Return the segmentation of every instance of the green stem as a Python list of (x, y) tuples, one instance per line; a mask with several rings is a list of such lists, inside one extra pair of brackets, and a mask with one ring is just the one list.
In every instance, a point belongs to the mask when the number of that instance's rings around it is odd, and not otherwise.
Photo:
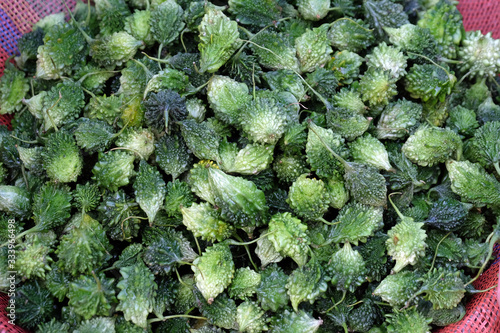
[[(354, 20), (350, 18), (346, 17), (342, 17), (344, 18), (340, 18), (330, 23), (329, 26), (331, 26), (335, 23), (339, 21), (346, 20), (351, 22), (358, 26), (364, 30), (368, 32), (372, 32), (373, 30), (374, 29), (369, 29), (364, 27), (360, 24)], [(337, 7), (332, 7), (335, 8)], [(351, 8), (353, 7), (348, 7)]]
[(391, 196), (397, 194), (403, 194), (400, 192), (394, 192), (390, 194), (389, 194), (388, 198), (391, 204), (398, 215), (402, 220), (404, 217), (397, 207), (393, 202)]
[(487, 237), (491, 240), (489, 240), (489, 247), (488, 256), (486, 257), (484, 262), (478, 272), (476, 276), (464, 285), (466, 286), (472, 283), (477, 280), (484, 270), (492, 255), (494, 246), (497, 241), (498, 241), (499, 237), (500, 236), (496, 235), (496, 230), (495, 230)]
[[(158, 49), (158, 59), (161, 59), (161, 53), (163, 48), (163, 44), (161, 42)], [(158, 64), (160, 71), (162, 70), (161, 63), (158, 63)]]
[(497, 162), (493, 163), (495, 169), (498, 175), (500, 176), (500, 162)]
[[(298, 76), (301, 80), (318, 98), (324, 104), (328, 111), (329, 110), (331, 109), (331, 104), (308, 83), (295, 69), (289, 69), (292, 71)], [(250, 40), (245, 41), (249, 43), (268, 52), (269, 52), (279, 59), (282, 60), (284, 59), (273, 51), (256, 43), (255, 43)]]
[(329, 151), (331, 155), (341, 162), (345, 168), (351, 168), (351, 166), (341, 157), (332, 150), (321, 137), (316, 131), (316, 130), (311, 127), (310, 124), (313, 121), (309, 119), (308, 120), (308, 127), (318, 138), (324, 147)]
[(360, 304), (364, 302), (365, 301), (361, 300), (357, 302), (349, 305), (346, 306), (348, 307), (352, 307), (356, 305)]
[(198, 253), (201, 257), (202, 253), (201, 248), (198, 241), (196, 236), (193, 235), (193, 237), (195, 241), (196, 246), (197, 246)]
[[(229, 244), (234, 245), (242, 245), (240, 246), (250, 245), (271, 234), (275, 232), (269, 232), (262, 235), (258, 238), (248, 242), (237, 242), (231, 239), (229, 239), (227, 240)], [(235, 235), (236, 238), (240, 237), (236, 235)]]
[(127, 150), (135, 153), (138, 154), (141, 159), (144, 160), (144, 157), (137, 151), (129, 148), (123, 147), (117, 147), (113, 148), (107, 151), (110, 152), (116, 150)]
[(98, 74), (103, 73), (120, 73), (117, 71), (94, 71), (96, 72), (91, 72), (87, 73), (78, 80), (79, 83), (81, 83), (89, 76)]
[(431, 266), (428, 272), (429, 272), (433, 269), (437, 255), (439, 247), (444, 240), (451, 234), (451, 231), (450, 231), (438, 242), (433, 259)]
[(343, 292), (342, 298), (336, 303), (325, 312), (327, 313), (331, 311), (331, 310), (335, 308), (344, 301), (347, 291), (345, 289)]
[(486, 289), (482, 290), (477, 290), (471, 291), (468, 293), (474, 294), (483, 293), (491, 290), (499, 286), (497, 285), (499, 284), (495, 284), (495, 285)]
[(157, 58), (150, 56), (144, 52), (140, 52), (143, 54), (148, 58), (157, 62), (164, 63), (168, 64), (169, 62), (169, 60), (167, 59), (163, 59)]
[(205, 317), (189, 315), (179, 314), (181, 315), (172, 315), (159, 318), (161, 317), (159, 317), (151, 319), (147, 321), (150, 324), (156, 322), (160, 322), (165, 321), (170, 319), (179, 318), (189, 318), (203, 320), (207, 320), (207, 318)]
[(336, 225), (341, 223), (343, 221), (333, 222), (329, 222), (323, 218), (321, 217), (322, 218), (318, 218), (318, 222), (319, 221), (323, 223), (331, 226)]
[(10, 135), (11, 137), (20, 141), (24, 143), (31, 144), (36, 144), (39, 142), (35, 140), (33, 141), (27, 141), (19, 138), (13, 135)]
[(423, 55), (415, 53), (408, 51), (406, 52), (409, 54), (411, 54), (425, 59), (433, 64), (438, 67), (445, 71), (449, 77), (450, 73), (445, 68), (435, 62), (431, 59)]
[(188, 285), (182, 280), (178, 271), (176, 267), (175, 272), (176, 270), (176, 275), (178, 279), (179, 283), (180, 283), (186, 287), (189, 288), (191, 287)]
[[(258, 267), (257, 266), (254, 262), (252, 258), (251, 252), (250, 251), (248, 247), (248, 245), (244, 245), (246, 251), (250, 261), (255, 270), (258, 271)], [(243, 241), (240, 236), (235, 233), (234, 236), (236, 238), (242, 243), (243, 243)]]

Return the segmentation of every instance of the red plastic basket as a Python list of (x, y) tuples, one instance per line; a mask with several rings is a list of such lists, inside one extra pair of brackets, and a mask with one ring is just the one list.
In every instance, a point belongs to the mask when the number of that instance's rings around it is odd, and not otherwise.
[[(25, 33), (30, 31), (33, 23), (50, 14), (60, 12), (64, 8), (61, 1), (57, 0), (0, 0), (0, 77), (3, 73), (5, 60), (17, 52), (17, 40)], [(484, 293), (476, 294), (467, 305), (466, 315), (461, 321), (436, 330), (435, 333), (500, 333), (500, 287)], [(485, 34), (491, 31), (494, 38), (500, 38), (500, 0), (460, 0), (458, 7), (464, 18), (464, 26), (466, 30), (480, 30)], [(500, 282), (499, 259), (489, 267), (473, 285), (476, 289), (481, 290), (487, 289)], [(17, 326), (10, 325), (6, 316), (5, 308), (9, 298), (4, 294), (0, 294), (0, 333), (14, 333), (29, 332)], [(6, 125), (10, 127), (11, 115), (0, 115), (0, 125)], [(68, 7), (74, 8), (76, 0), (67, 0)], [(495, 254), (500, 254), (500, 245)]]

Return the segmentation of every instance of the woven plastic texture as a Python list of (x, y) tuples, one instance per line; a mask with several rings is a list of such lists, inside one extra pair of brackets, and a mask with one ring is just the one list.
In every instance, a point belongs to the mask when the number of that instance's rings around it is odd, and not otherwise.
[[(32, 25), (42, 18), (50, 14), (59, 12), (63, 10), (63, 6), (60, 0), (0, 0), (0, 78), (3, 73), (5, 61), (17, 52), (17, 40), (25, 33), (30, 31)], [(500, 287), (486, 292), (474, 295), (468, 304), (465, 317), (459, 322), (434, 331), (434, 333), (495, 333), (500, 332)], [(493, 37), (500, 38), (500, 0), (460, 0), (458, 7), (464, 18), (464, 26), (466, 30), (481, 30), (483, 34), (492, 32)], [(495, 254), (497, 260), (473, 284), (476, 289), (481, 290), (487, 289), (500, 282), (500, 246), (496, 245)], [(5, 310), (8, 300), (7, 296), (0, 293), (0, 333), (23, 333), (28, 331), (16, 326), (9, 325)], [(11, 115), (0, 115), (0, 125), (10, 126)], [(69, 7), (74, 8), (76, 0), (66, 0)]]
[(0, 333), (24, 333), (29, 331), (23, 329), (18, 326), (14, 326), (8, 323), (9, 319), (6, 315), (5, 309), (8, 305), (8, 303), (9, 299), (7, 295), (3, 294), (0, 293)]

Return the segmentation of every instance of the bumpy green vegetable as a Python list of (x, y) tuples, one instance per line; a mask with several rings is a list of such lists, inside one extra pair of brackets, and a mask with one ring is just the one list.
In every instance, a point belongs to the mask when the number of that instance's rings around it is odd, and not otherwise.
[(300, 220), (294, 217), (289, 213), (280, 213), (272, 216), (269, 222), (269, 233), (267, 237), (273, 244), (276, 250), (282, 254), (282, 255), (291, 257), (299, 266), (305, 265), (308, 259), (309, 239), (306, 232), (307, 230), (307, 225), (303, 224)]
[(196, 237), (200, 237), (205, 240), (217, 240), (222, 241), (231, 235), (233, 229), (232, 226), (222, 220), (219, 213), (210, 206), (209, 204), (205, 203), (198, 204), (194, 203), (191, 207), (181, 207), (181, 211), (183, 216), (183, 223)]
[(196, 285), (207, 302), (212, 303), (215, 298), (229, 286), (233, 278), (235, 269), (232, 255), (227, 243), (217, 243), (212, 246), (207, 248), (203, 254), (195, 260), (193, 262), (192, 271), (193, 269)]
[(143, 263), (139, 261), (134, 265), (121, 268), (120, 273), (123, 277), (116, 286), (121, 290), (117, 296), (119, 303), (116, 310), (123, 311), (125, 319), (141, 327), (146, 328), (147, 326), (147, 317), (153, 310), (154, 297), (158, 288), (157, 284), (154, 280), (154, 276)]
[(115, 292), (112, 286), (115, 279), (106, 278), (102, 273), (98, 275), (88, 276), (83, 275), (70, 284), (68, 294), (69, 302), (69, 306), (73, 307), (76, 314), (81, 315), (84, 319), (89, 319), (95, 315), (101, 315), (105, 316), (109, 315), (112, 303), (116, 302)]
[[(454, 132), (448, 129), (425, 126), (421, 126), (412, 136), (410, 136), (403, 146), (402, 150), (406, 156), (413, 162), (423, 166), (431, 166), (438, 163), (446, 162), (455, 153), (460, 157), (462, 146), (461, 138)], [(446, 142), (446, 146), (442, 144)]]
[(373, 293), (377, 296), (379, 296), (385, 301), (389, 303), (393, 306), (402, 306), (409, 300), (411, 296), (419, 290), (420, 284), (418, 280), (418, 275), (411, 271), (402, 271), (393, 275), (389, 275), (383, 279)]
[(380, 207), (376, 207), (365, 205), (358, 203), (349, 203), (341, 209), (338, 216), (333, 222), (338, 223), (333, 227), (328, 236), (328, 242), (338, 243), (349, 242), (357, 246), (359, 242), (366, 242), (369, 236), (373, 236), (376, 231), (382, 227), (383, 223), (383, 209)]
[(312, 258), (307, 264), (294, 270), (288, 278), (288, 283), (286, 284), (287, 292), (290, 297), (293, 309), (297, 312), (299, 304), (305, 301), (309, 301), (312, 304), (321, 293), (325, 292), (327, 288), (327, 284), (325, 280), (325, 274), (319, 262)]
[(218, 70), (231, 56), (241, 44), (237, 28), (237, 23), (231, 20), (219, 10), (209, 8), (199, 27), (199, 34), (200, 42), (198, 46), (201, 55), (200, 64), (200, 72), (207, 72), (212, 73)]
[(333, 254), (326, 268), (329, 281), (339, 290), (345, 291), (348, 290), (352, 292), (361, 284), (366, 281), (365, 276), (365, 263), (358, 251), (352, 249), (351, 245), (347, 241), (344, 246)]
[(320, 219), (327, 210), (329, 205), (329, 196), (325, 188), (323, 181), (314, 179), (307, 178), (308, 174), (303, 174), (291, 185), (287, 202), (297, 215), (308, 220)]

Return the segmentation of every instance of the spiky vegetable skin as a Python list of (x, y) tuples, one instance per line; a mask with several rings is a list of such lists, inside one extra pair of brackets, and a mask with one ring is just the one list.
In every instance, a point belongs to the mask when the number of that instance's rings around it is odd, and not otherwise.
[(385, 71), (389, 71), (394, 79), (397, 80), (406, 74), (407, 58), (399, 49), (395, 47), (389, 46), (384, 42), (375, 47), (371, 53), (366, 56), (367, 62), (368, 67), (379, 68), (383, 69)]
[(335, 220), (338, 224), (334, 226), (332, 230), (328, 236), (328, 240), (334, 243), (338, 243), (349, 242), (357, 246), (359, 242), (366, 242), (369, 236), (373, 236), (375, 232), (383, 226), (383, 211), (382, 207), (375, 207), (353, 202), (343, 207)]
[(41, 286), (37, 280), (29, 282), (18, 288), (17, 288), (15, 296), (16, 312), (16, 322), (17, 322), (27, 328), (34, 328), (40, 323), (44, 322), (54, 314), (54, 301), (48, 290)]
[(330, 2), (327, 0), (300, 0), (297, 2), (298, 10), (303, 19), (308, 20), (314, 21), (318, 21), (324, 18), (328, 14), (328, 10), (330, 6)]
[(297, 51), (301, 72), (312, 72), (318, 67), (323, 66), (328, 61), (333, 50), (331, 48), (327, 37), (327, 33), (329, 26), (327, 23), (317, 28), (309, 29), (301, 36), (295, 40), (295, 47)]
[(216, 71), (229, 60), (231, 56), (241, 44), (236, 22), (231, 20), (219, 10), (209, 8), (198, 27), (200, 42), (198, 46), (201, 55), (200, 64), (200, 72), (203, 73), (205, 72), (212, 73)]
[(70, 327), (68, 323), (64, 323), (58, 322), (55, 318), (51, 318), (53, 319), (49, 322), (42, 323), (37, 326), (37, 332), (46, 333), (69, 333), (70, 331)]
[(31, 202), (29, 192), (25, 189), (20, 187), (7, 185), (0, 185), (0, 211), (6, 212), (15, 216), (23, 216), (28, 213), (31, 208)]
[(236, 270), (234, 277), (229, 288), (229, 294), (232, 298), (236, 297), (240, 299), (244, 300), (251, 296), (255, 293), (257, 288), (261, 282), (261, 275), (248, 267), (244, 267)]
[(229, 6), (228, 11), (236, 17), (239, 23), (247, 25), (253, 25), (261, 27), (271, 24), (279, 19), (281, 15), (282, 8), (278, 5), (278, 1), (274, 0), (270, 1), (264, 0), (253, 1), (243, 0), (231, 0), (228, 2)]
[(104, 332), (115, 332), (115, 323), (114, 318), (106, 317), (94, 317), (94, 318), (81, 322), (78, 326), (72, 333), (83, 333)]
[(325, 188), (323, 181), (314, 179), (307, 178), (308, 174), (303, 174), (290, 186), (289, 195), (287, 202), (297, 215), (308, 220), (314, 220), (322, 217), (329, 207), (329, 196)]
[(115, 65), (121, 65), (133, 57), (137, 51), (139, 47), (143, 45), (143, 42), (137, 40), (132, 36), (126, 32), (120, 31), (93, 41), (90, 45), (90, 49), (89, 54), (101, 67), (111, 67)]
[(70, 275), (61, 270), (61, 268), (55, 265), (48, 273), (46, 277), (46, 287), (54, 297), (60, 301), (63, 301), (67, 294), (69, 289), (70, 279)]
[(497, 121), (500, 117), (500, 106), (497, 105), (493, 102), (492, 97), (488, 97), (483, 103), (478, 106), (477, 113), (477, 117), (480, 123), (481, 124), (485, 123), (489, 121)]
[(294, 181), (301, 175), (308, 171), (305, 161), (300, 156), (292, 155), (279, 155), (275, 160), (273, 164), (273, 169), (276, 173), (277, 177), (284, 183), (290, 183)]
[(340, 50), (345, 50), (353, 52), (359, 52), (374, 43), (374, 37), (372, 31), (368, 29), (366, 24), (362, 20), (340, 19), (333, 22), (328, 33), (328, 37), (331, 45)]
[(121, 290), (116, 298), (120, 301), (117, 307), (117, 311), (123, 311), (125, 319), (132, 322), (138, 326), (145, 328), (147, 327), (147, 317), (153, 310), (154, 297), (158, 286), (154, 280), (154, 276), (144, 264), (139, 261), (134, 265), (121, 268), (120, 271), (122, 278), (116, 286)]
[(287, 117), (283, 106), (271, 98), (260, 97), (246, 104), (240, 114), (239, 121), (242, 128), (252, 141), (267, 144), (276, 144), (283, 134), (284, 134), (287, 123)]
[(447, 326), (451, 324), (460, 321), (464, 317), (466, 313), (465, 306), (459, 304), (458, 306), (452, 309), (442, 309), (438, 310), (430, 309), (424, 314), (428, 318), (432, 318), (432, 324), (438, 326)]
[(348, 202), (349, 198), (349, 193), (345, 187), (345, 183), (341, 175), (336, 175), (331, 178), (328, 178), (325, 182), (325, 188), (329, 197), (330, 207), (337, 209), (341, 209)]
[(403, 271), (398, 273), (386, 276), (380, 283), (373, 293), (374, 295), (379, 296), (385, 301), (394, 306), (399, 307), (404, 305), (411, 296), (419, 290), (420, 283), (418, 279), (420, 277), (415, 272), (409, 271)]
[(498, 166), (500, 159), (500, 139), (498, 134), (500, 130), (500, 121), (490, 121), (492, 122), (487, 122), (475, 132), (474, 137), (472, 140), (472, 148), (475, 152), (475, 156), (477, 160), (483, 167), (488, 168), (496, 164)]
[(349, 145), (353, 158), (355, 162), (367, 164), (377, 168), (381, 170), (386, 170), (388, 171), (392, 169), (392, 167), (389, 161), (389, 157), (385, 147), (381, 142), (369, 134), (359, 137)]
[(317, 134), (322, 138), (331, 149), (345, 159), (349, 157), (349, 152), (344, 145), (344, 139), (338, 134), (333, 133), (332, 129), (325, 129), (312, 123), (310, 125), (315, 132), (309, 129), (307, 140), (306, 149), (307, 161), (311, 167), (311, 170), (316, 172), (317, 175), (321, 177), (331, 177), (337, 174), (343, 174), (343, 165), (335, 159), (323, 145)]
[(451, 111), (446, 123), (448, 127), (449, 127), (456, 132), (461, 135), (468, 136), (472, 136), (477, 128), (479, 127), (479, 123), (476, 119), (476, 113), (472, 110), (470, 110), (461, 106), (457, 106)]
[(436, 164), (446, 162), (456, 151), (456, 155), (460, 154), (462, 147), (462, 143), (460, 137), (454, 132), (449, 129), (425, 126), (421, 126), (414, 134), (410, 136), (403, 146), (402, 150), (407, 158), (421, 166), (432, 166)]
[(237, 173), (245, 175), (255, 175), (262, 171), (267, 169), (268, 165), (272, 162), (273, 156), (274, 146), (270, 145), (248, 144), (242, 149), (238, 151), (237, 145), (234, 143), (230, 143), (225, 140), (220, 143), (220, 147), (219, 154), (221, 158), (221, 169), (226, 172), (231, 173)]
[(185, 24), (183, 20), (183, 10), (181, 6), (177, 4), (175, 0), (167, 0), (152, 8), (151, 13), (151, 34), (155, 40), (164, 46), (168, 45), (173, 41), (178, 38), (180, 31), (184, 28)]
[(220, 138), (214, 130), (210, 128), (207, 122), (198, 123), (190, 118), (181, 122), (181, 132), (187, 146), (191, 150), (194, 155), (200, 159), (205, 159), (219, 161), (220, 157), (218, 152), (219, 150)]
[(91, 276), (81, 275), (80, 277), (70, 284), (68, 293), (69, 305), (76, 313), (86, 319), (89, 319), (95, 315), (100, 315), (105, 316), (109, 315), (112, 303), (116, 303), (115, 293), (113, 286), (114, 279), (107, 278), (102, 274)]
[(309, 301), (312, 305), (321, 294), (325, 292), (327, 288), (327, 284), (325, 280), (325, 276), (321, 264), (314, 259), (312, 259), (305, 265), (300, 267), (293, 271), (289, 277), (286, 286), (288, 295), (289, 295), (293, 309), (297, 312), (299, 304), (305, 301)]
[(457, 161), (449, 160), (446, 165), (451, 182), (451, 187), (454, 192), (462, 197), (462, 199), (480, 206), (485, 205), (500, 205), (500, 184), (493, 175), (489, 174), (478, 164), (472, 163), (468, 161)]
[(81, 224), (73, 229), (68, 234), (61, 236), (61, 241), (56, 251), (59, 259), (58, 265), (71, 274), (76, 275), (79, 273), (85, 273), (90, 274), (92, 270), (99, 268), (106, 260), (108, 253), (112, 246), (111, 246), (104, 230), (100, 223), (86, 214), (84, 214), (81, 220)]
[(75, 130), (74, 135), (78, 146), (83, 149), (87, 152), (92, 153), (108, 148), (110, 146), (113, 139), (115, 137), (113, 127), (105, 122), (97, 119), (89, 119), (83, 118), (83, 119)]
[(192, 250), (188, 241), (181, 234), (167, 228), (162, 229), (158, 228), (147, 228), (143, 234), (143, 241), (147, 246), (143, 252), (143, 261), (151, 270), (156, 275), (168, 275), (172, 269), (175, 269), (175, 265), (180, 262), (192, 262), (197, 255)]
[(53, 229), (64, 224), (70, 216), (72, 195), (68, 186), (49, 183), (42, 186), (33, 201), (33, 218), (35, 222), (37, 231), (44, 231)]
[(219, 295), (217, 298), (213, 299), (205, 300), (199, 291), (195, 289), (195, 294), (198, 307), (203, 316), (207, 318), (207, 321), (217, 327), (228, 329), (235, 328), (237, 307), (236, 306), (235, 301), (227, 297), (225, 293)]
[(378, 320), (380, 316), (380, 311), (371, 299), (364, 299), (362, 304), (357, 308), (353, 309), (349, 314), (348, 321), (349, 327), (353, 330), (359, 332), (368, 332), (375, 324)]
[(212, 168), (208, 168), (208, 183), (214, 197), (214, 202), (221, 210), (221, 216), (225, 219), (240, 227), (245, 226), (258, 226), (263, 224), (267, 217), (268, 209), (266, 202), (264, 193), (256, 187), (254, 183), (245, 179), (228, 175), (218, 169)]
[(273, 332), (280, 333), (293, 333), (297, 332), (308, 333), (315, 333), (323, 323), (323, 320), (319, 319), (315, 319), (310, 315), (302, 310), (299, 310), (297, 313), (286, 310), (274, 318), (273, 317), (272, 324)]
[(193, 261), (192, 269), (194, 273), (196, 284), (205, 299), (210, 303), (222, 292), (229, 286), (233, 278), (235, 269), (232, 255), (228, 245), (225, 243), (217, 243), (210, 247), (208, 247), (202, 255)]
[(450, 198), (442, 198), (435, 202), (429, 212), (429, 216), (425, 222), (438, 229), (445, 231), (451, 231), (460, 228), (472, 207), (472, 204), (463, 203), (457, 200)]
[(466, 33), (465, 37), (462, 42), (463, 46), (458, 52), (459, 58), (462, 61), (461, 68), (464, 72), (470, 71), (472, 75), (483, 77), (493, 77), (500, 72), (500, 41), (492, 38), (491, 32), (484, 35), (479, 31), (471, 31)]
[(50, 265), (53, 261), (49, 254), (52, 250), (47, 246), (39, 242), (33, 242), (31, 243), (22, 243), (19, 249), (17, 249), (16, 254), (15, 269), (24, 279), (28, 279), (38, 277), (45, 280), (46, 272), (51, 270)]
[(134, 13), (126, 18), (124, 24), (124, 30), (136, 39), (145, 42), (143, 43), (151, 47), (155, 40), (151, 31), (151, 11), (145, 10), (136, 10)]
[(412, 218), (405, 217), (387, 232), (389, 237), (386, 242), (387, 250), (388, 255), (392, 256), (396, 263), (393, 269), (396, 273), (408, 265), (415, 265), (420, 257), (424, 257), (426, 245), (425, 241), (427, 237), (426, 231), (422, 229), (424, 223), (414, 222)]
[(307, 230), (307, 225), (302, 223), (300, 220), (294, 217), (289, 213), (279, 213), (272, 216), (269, 222), (269, 233), (267, 237), (273, 244), (277, 251), (284, 256), (291, 257), (300, 267), (306, 264), (308, 258), (309, 238), (306, 232)]
[(420, 99), (425, 102), (436, 103), (437, 101), (444, 102), (446, 96), (450, 94), (457, 80), (453, 73), (448, 73), (441, 67), (431, 64), (414, 64), (410, 69), (408, 73), (405, 77), (405, 89), (409, 92), (411, 97)]
[(257, 246), (255, 250), (255, 253), (258, 257), (261, 262), (261, 268), (267, 267), (266, 266), (271, 263), (275, 263), (279, 262), (285, 258), (275, 249), (273, 242), (272, 242), (266, 237), (262, 237), (264, 238), (259, 238), (257, 242)]
[(179, 177), (184, 172), (188, 170), (188, 166), (192, 163), (192, 156), (182, 136), (178, 134), (173, 134), (171, 135), (165, 135), (155, 142), (155, 151), (156, 161), (161, 169), (167, 174), (171, 175), (175, 179)]
[(250, 101), (251, 97), (249, 93), (248, 87), (245, 83), (240, 83), (228, 77), (217, 75), (210, 79), (207, 88), (207, 96), (210, 106), (213, 110), (216, 117), (221, 120), (229, 124), (239, 124), (239, 110), (243, 108), (244, 105)]
[(118, 188), (129, 184), (130, 178), (134, 173), (133, 167), (134, 155), (125, 151), (115, 150), (116, 151), (111, 151), (105, 154), (99, 152), (99, 161), (94, 166), (92, 170), (93, 175), (92, 179), (101, 187), (107, 188), (111, 191), (117, 191)]
[(181, 211), (183, 216), (183, 223), (187, 229), (191, 231), (195, 237), (200, 237), (204, 240), (212, 241), (222, 241), (230, 236), (233, 231), (233, 227), (221, 219), (219, 212), (212, 208), (210, 204), (206, 203), (194, 203), (189, 207), (181, 207)]
[(357, 163), (349, 163), (349, 167), (345, 169), (344, 179), (345, 181), (346, 187), (354, 200), (363, 204), (375, 206), (384, 206), (386, 203), (386, 198), (387, 190), (384, 177), (379, 173), (377, 169)]
[(24, 98), (29, 89), (29, 85), (27, 81), (22, 72), (18, 70), (13, 66), (8, 63), (3, 75), (0, 80), (0, 115), (13, 113), (15, 111), (19, 110), (22, 106), (21, 102)]
[(433, 8), (424, 12), (423, 17), (416, 23), (423, 28), (428, 28), (430, 33), (436, 39), (438, 52), (448, 59), (456, 59), (460, 43), (465, 35), (462, 19), (462, 16), (454, 4), (449, 3), (445, 1), (439, 1)]
[(326, 267), (326, 273), (330, 282), (339, 290), (345, 291), (349, 289), (352, 293), (361, 284), (366, 281), (365, 276), (365, 263), (358, 251), (352, 249), (350, 243), (345, 243), (343, 247), (334, 253), (331, 258)]
[(442, 268), (435, 268), (420, 279), (423, 284), (418, 292), (425, 293), (424, 298), (433, 304), (433, 309), (453, 309), (458, 305), (464, 296), (465, 292), (465, 284), (460, 277), (460, 272), (458, 271), (454, 272), (441, 267)]
[(63, 183), (73, 182), (76, 181), (82, 170), (83, 159), (73, 136), (65, 131), (59, 131), (50, 136), (42, 152), (44, 167), (49, 177), (55, 181)]
[(123, 101), (121, 96), (111, 95), (109, 96), (104, 95), (92, 97), (86, 107), (85, 114), (88, 118), (92, 119), (96, 119), (106, 121), (110, 125), (114, 125), (116, 121), (122, 114), (122, 109)]
[(285, 69), (290, 70), (299, 71), (299, 61), (296, 55), (296, 50), (293, 39), (286, 34), (277, 32), (265, 31), (255, 37), (255, 43), (264, 48), (252, 47), (253, 51), (257, 56), (261, 65), (266, 68), (273, 70)]
[(43, 120), (45, 130), (61, 126), (61, 125), (78, 117), (85, 104), (83, 91), (80, 85), (70, 80), (67, 80), (52, 87), (50, 90), (43, 94), (41, 101), (41, 109), (37, 111), (40, 112), (32, 114), (37, 118), (42, 118)]
[(188, 184), (177, 180), (167, 183), (165, 200), (164, 207), (165, 210), (169, 216), (181, 216), (181, 207), (189, 207), (194, 203), (195, 199)]
[(152, 166), (143, 160), (141, 160), (138, 173), (135, 181), (133, 185), (135, 192), (136, 200), (140, 206), (147, 214), (150, 225), (152, 225), (158, 212), (162, 205), (165, 198), (166, 189), (165, 188), (165, 183), (161, 175), (154, 166)]
[(402, 5), (394, 3), (389, 0), (368, 0), (363, 3), (363, 7), (366, 18), (372, 28), (376, 29), (376, 30), (379, 35), (383, 35), (384, 33), (383, 27), (389, 27), (396, 28), (409, 23), (407, 14), (406, 14)]
[[(389, 35), (389, 39), (391, 43), (399, 47), (404, 51), (423, 55), (432, 58), (436, 55), (436, 42), (428, 30), (412, 24), (405, 24), (398, 28), (388, 27), (384, 27), (384, 31)], [(408, 54), (411, 59), (416, 57), (412, 54)]]
[(286, 292), (287, 276), (280, 267), (274, 264), (267, 267), (261, 274), (261, 282), (256, 291), (257, 298), (263, 310), (270, 310), (274, 312), (288, 304), (289, 300), (288, 294)]
[(250, 301), (246, 301), (239, 305), (237, 309), (236, 319), (240, 332), (254, 333), (258, 333), (269, 330), (266, 324), (267, 319), (264, 311), (254, 302)]
[(194, 286), (194, 280), (193, 275), (186, 275), (181, 277), (182, 283), (180, 283), (175, 296), (174, 309), (179, 312), (186, 312), (195, 305), (196, 298), (193, 292)]
[(117, 146), (122, 147), (137, 154), (140, 158), (144, 160), (148, 160), (149, 156), (153, 153), (155, 148), (154, 143), (154, 134), (150, 129), (146, 128), (128, 128), (117, 138), (116, 143)]
[(430, 328), (429, 324), (431, 323), (432, 319), (424, 317), (422, 314), (415, 309), (412, 309), (401, 312), (396, 312), (388, 317), (387, 321), (389, 324), (387, 327), (387, 332), (390, 333), (405, 332), (426, 333), (430, 333), (431, 326)]
[(369, 103), (371, 106), (382, 105), (387, 105), (389, 102), (397, 93), (395, 81), (390, 71), (385, 71), (384, 69), (372, 67), (365, 72), (360, 81), (360, 91), (362, 95), (362, 100)]

